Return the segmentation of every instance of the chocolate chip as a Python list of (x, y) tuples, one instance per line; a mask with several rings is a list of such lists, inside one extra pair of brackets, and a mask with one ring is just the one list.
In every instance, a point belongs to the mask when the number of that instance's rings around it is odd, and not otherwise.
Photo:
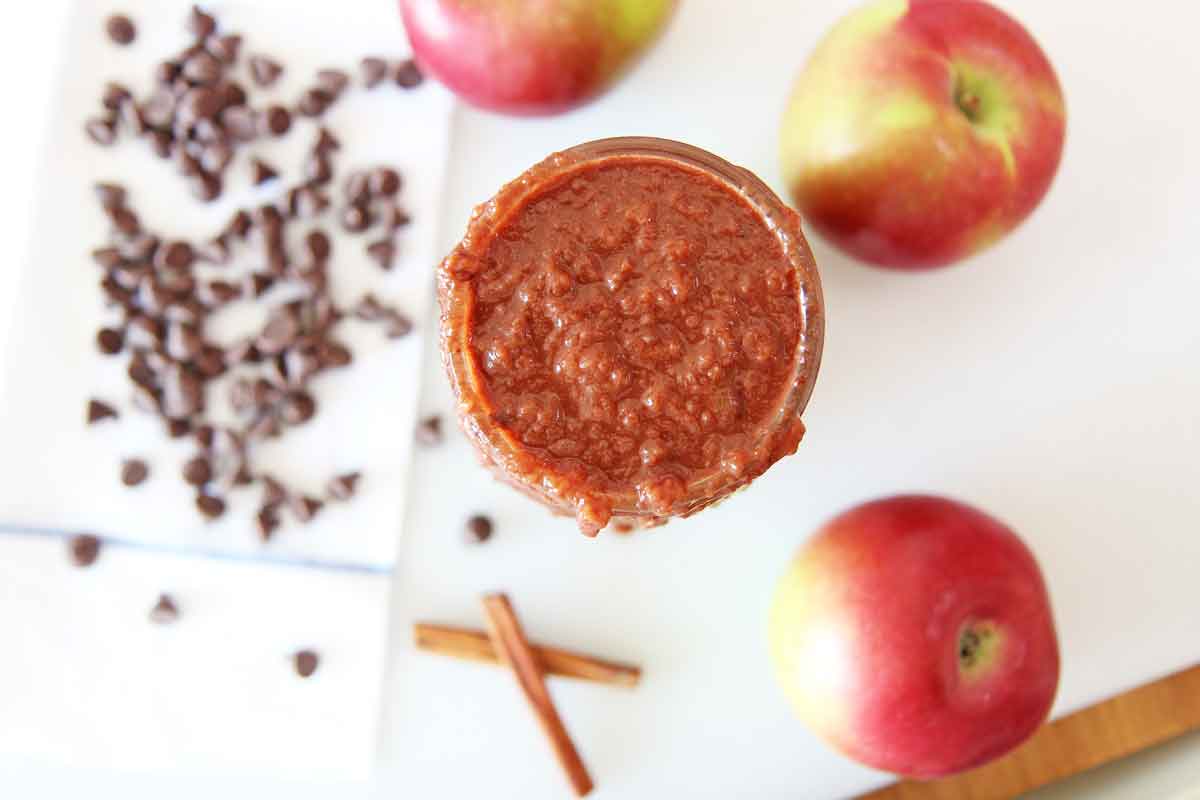
[(313, 151), (327, 154), (341, 149), (341, 142), (325, 127), (320, 127), (318, 138), (313, 147)]
[(113, 328), (101, 328), (98, 332), (96, 338), (97, 346), (100, 352), (106, 355), (115, 355), (121, 352), (124, 341), (124, 337), (121, 331)]
[(128, 459), (123, 462), (121, 470), (121, 480), (124, 485), (128, 487), (134, 487), (143, 483), (147, 478), (149, 474), (149, 468), (145, 461), (138, 459)]
[(113, 14), (106, 20), (105, 29), (108, 38), (115, 44), (122, 46), (127, 46), (135, 41), (137, 34), (136, 26), (131, 18), (123, 14)]
[(389, 203), (385, 211), (382, 215), (383, 223), (390, 233), (393, 233), (400, 228), (407, 226), (411, 223), (411, 219), (408, 213), (395, 204)]
[(150, 140), (152, 149), (157, 156), (163, 159), (167, 159), (173, 156), (175, 149), (175, 142), (172, 136), (165, 131), (155, 130), (148, 133)]
[(401, 177), (396, 170), (384, 166), (371, 171), (368, 178), (369, 191), (375, 195), (389, 197), (394, 196), (401, 187)]
[(206, 51), (200, 51), (189, 58), (183, 65), (182, 73), (183, 77), (194, 85), (209, 86), (216, 83), (222, 75), (223, 67), (216, 57)]
[(170, 357), (178, 361), (187, 361), (192, 359), (201, 351), (203, 344), (202, 337), (195, 326), (184, 322), (176, 321), (168, 325), (165, 340), (165, 350)]
[(195, 504), (198, 511), (205, 517), (207, 521), (212, 521), (218, 518), (224, 514), (226, 510), (226, 503), (222, 498), (212, 495), (201, 493), (195, 497)]
[(208, 143), (203, 149), (199, 159), (201, 167), (206, 173), (219, 173), (225, 170), (234, 157), (233, 149), (229, 144), (219, 141)]
[(189, 420), (181, 419), (167, 419), (165, 422), (165, 427), (168, 437), (174, 439), (179, 439), (189, 435), (192, 430), (192, 425)]
[(282, 429), (281, 425), (277, 416), (273, 411), (267, 411), (259, 415), (251, 425), (248, 430), (248, 434), (252, 439), (263, 440), (275, 438), (281, 435)]
[(233, 65), (236, 61), (244, 39), (239, 35), (231, 34), (212, 38), (206, 45), (209, 52), (224, 65)]
[(408, 336), (413, 331), (413, 325), (410, 319), (406, 316), (398, 312), (392, 311), (385, 319), (385, 335), (390, 339), (396, 339)]
[(329, 95), (335, 98), (341, 95), (345, 90), (350, 82), (350, 78), (348, 74), (341, 70), (335, 69), (323, 69), (318, 71), (317, 76), (317, 85)]
[(320, 117), (334, 101), (334, 96), (324, 89), (314, 88), (304, 92), (297, 104), (297, 111), (302, 115), (308, 117)]
[(71, 559), (75, 566), (83, 568), (89, 567), (95, 563), (98, 558), (101, 547), (101, 540), (92, 534), (80, 534), (71, 538), (69, 542), (69, 550)]
[(86, 422), (90, 425), (95, 424), (106, 419), (115, 419), (119, 417), (118, 413), (114, 407), (102, 401), (91, 398), (88, 402), (86, 412)]
[(103, 209), (107, 211), (111, 211), (124, 206), (127, 198), (127, 193), (124, 187), (118, 184), (101, 182), (94, 185), (94, 191), (97, 199)]
[(296, 673), (302, 678), (306, 679), (312, 676), (318, 668), (319, 662), (319, 658), (317, 654), (310, 650), (302, 650), (293, 654), (293, 662)]
[(106, 86), (102, 95), (101, 103), (108, 110), (114, 112), (118, 112), (128, 103), (132, 100), (132, 94), (128, 88), (120, 84), (110, 82)]
[(434, 415), (422, 419), (417, 425), (415, 437), (418, 444), (428, 447), (439, 445), (443, 440), (442, 422), (440, 416)]
[(312, 218), (323, 212), (330, 204), (328, 197), (318, 189), (310, 186), (294, 187), (288, 194), (288, 205), (290, 214), (295, 217), (306, 219)]
[(162, 373), (163, 395), (162, 408), (166, 416), (177, 419), (186, 418), (204, 409), (204, 387), (200, 377), (185, 367), (178, 365), (172, 365)]
[(242, 143), (253, 141), (258, 135), (261, 127), (265, 127), (259, 114), (254, 110), (244, 106), (228, 107), (220, 113), (220, 120), (224, 128), (234, 140)]
[(202, 172), (190, 177), (193, 195), (198, 201), (206, 203), (216, 199), (222, 194), (222, 181), (218, 175), (206, 172)]
[(262, 502), (264, 507), (275, 508), (284, 503), (288, 497), (288, 493), (285, 487), (279, 482), (271, 476), (263, 475), (260, 479), (263, 484), (263, 495)]
[(114, 122), (110, 119), (106, 118), (93, 118), (88, 120), (85, 126), (85, 131), (89, 138), (96, 144), (103, 146), (110, 146), (114, 144), (116, 140), (116, 130)]
[(237, 285), (223, 280), (212, 280), (200, 284), (197, 298), (210, 307), (217, 308), (227, 304), (239, 298), (243, 290)]
[(292, 122), (292, 115), (287, 109), (281, 106), (276, 105), (267, 108), (262, 117), (262, 123), (265, 132), (276, 137), (280, 137), (284, 135), (290, 130)]
[(153, 414), (160, 413), (160, 405), (159, 392), (151, 387), (142, 385), (138, 385), (134, 387), (133, 396), (133, 403), (136, 408), (144, 413)]
[(260, 538), (264, 542), (269, 541), (280, 524), (280, 520), (277, 507), (271, 506), (263, 506), (258, 512), (256, 516), (256, 523)]
[(210, 424), (203, 424), (196, 427), (193, 432), (193, 438), (199, 447), (201, 447), (206, 452), (212, 448), (213, 443), (215, 436), (215, 428)]
[(159, 88), (140, 107), (140, 112), (145, 123), (150, 127), (162, 130), (169, 129), (173, 121), (177, 103), (176, 97), (171, 91)]
[(370, 173), (360, 170), (354, 172), (347, 178), (343, 187), (344, 196), (350, 204), (365, 206), (370, 200)]
[(331, 162), (327, 156), (321, 150), (310, 153), (304, 164), (304, 173), (306, 180), (312, 184), (322, 185), (327, 183), (332, 179), (333, 173)]
[(268, 291), (274, 285), (276, 278), (270, 275), (262, 273), (252, 273), (248, 278), (248, 290), (255, 298), (259, 298)]
[(330, 480), (326, 489), (328, 496), (335, 500), (344, 501), (351, 499), (356, 492), (358, 484), (361, 478), (361, 472), (353, 472), (337, 476)]
[(184, 241), (172, 241), (163, 244), (158, 250), (155, 260), (155, 266), (159, 269), (186, 270), (190, 269), (194, 263), (195, 254), (191, 245)]
[(376, 57), (366, 57), (361, 60), (360, 65), (360, 71), (364, 85), (369, 89), (373, 89), (382, 83), (387, 78), (388, 67), (387, 63), (384, 59)]
[(213, 265), (227, 265), (230, 260), (230, 252), (229, 247), (225, 239), (221, 237), (217, 237), (200, 244), (196, 249), (195, 255), (197, 259)]
[(248, 96), (246, 91), (242, 85), (235, 81), (225, 80), (217, 84), (215, 90), (221, 98), (222, 104), (222, 110), (244, 106), (248, 100)]
[(179, 77), (181, 70), (181, 66), (179, 62), (172, 60), (165, 60), (157, 65), (153, 73), (155, 81), (161, 85), (165, 86), (169, 86)]
[(256, 343), (258, 349), (265, 354), (273, 355), (281, 352), (293, 343), (300, 332), (300, 324), (295, 314), (285, 307), (274, 309)]
[(393, 268), (396, 255), (396, 248), (394, 243), (386, 238), (375, 242), (368, 245), (367, 252), (371, 259), (376, 262), (381, 269), (386, 270), (390, 270)]
[(480, 514), (471, 516), (466, 522), (465, 530), (470, 542), (482, 543), (491, 538), (494, 532), (494, 524), (490, 518)]
[(277, 62), (267, 57), (260, 55), (250, 57), (249, 63), (252, 79), (259, 87), (266, 88), (274, 85), (283, 73), (283, 67)]
[(312, 258), (318, 261), (325, 261), (330, 257), (332, 250), (332, 246), (331, 241), (326, 233), (319, 229), (311, 231), (306, 235), (305, 242), (307, 248)]
[(239, 210), (233, 216), (225, 228), (225, 232), (240, 239), (245, 239), (253, 226), (253, 222), (249, 213), (244, 210)]
[(136, 236), (141, 230), (139, 217), (131, 210), (123, 206), (111, 210), (109, 217), (114, 229), (123, 235), (129, 237)]
[(259, 186), (277, 178), (279, 174), (277, 170), (265, 162), (260, 159), (254, 158), (251, 164), (254, 185)]
[(289, 508), (299, 521), (303, 523), (308, 523), (315, 517), (324, 506), (323, 502), (313, 497), (302, 495), (292, 495), (287, 502)]
[(368, 229), (372, 223), (372, 216), (370, 210), (364, 205), (353, 204), (346, 207), (342, 215), (342, 223), (344, 228), (348, 231), (354, 233), (362, 232)]
[(133, 348), (148, 350), (156, 349), (162, 342), (166, 327), (159, 320), (144, 314), (137, 313), (127, 322), (125, 336), (126, 343)]
[(152, 390), (157, 389), (158, 383), (158, 377), (155, 371), (149, 364), (145, 353), (137, 352), (130, 361), (126, 371), (131, 381), (137, 386)]
[(161, 594), (149, 613), (149, 618), (152, 623), (160, 625), (172, 624), (178, 620), (180, 613), (177, 604), (171, 596), (166, 594)]
[(305, 392), (296, 392), (289, 395), (285, 400), (281, 408), (281, 414), (284, 421), (291, 425), (299, 425), (309, 421), (316, 413), (316, 401), (311, 395)]
[(193, 35), (197, 40), (203, 40), (209, 37), (216, 31), (217, 23), (214, 17), (205, 12), (198, 6), (193, 6), (187, 24), (187, 31)]
[(197, 455), (185, 462), (182, 472), (183, 479), (188, 484), (197, 487), (201, 487), (208, 483), (213, 477), (212, 466), (209, 460), (204, 455)]
[(395, 83), (402, 88), (407, 89), (412, 89), (420, 86), (424, 79), (422, 72), (414, 60), (408, 59), (398, 63), (395, 69), (394, 76)]
[(327, 340), (320, 345), (318, 351), (318, 357), (323, 368), (333, 368), (347, 366), (352, 362), (353, 358), (351, 351), (344, 346), (331, 340)]

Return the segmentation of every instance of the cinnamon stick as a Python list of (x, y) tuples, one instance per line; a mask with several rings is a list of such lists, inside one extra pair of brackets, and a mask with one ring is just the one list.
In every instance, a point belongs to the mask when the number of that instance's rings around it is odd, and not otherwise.
[(483, 598), (492, 645), (504, 663), (511, 668), (526, 698), (577, 796), (582, 797), (590, 793), (594, 785), (580, 756), (569, 736), (546, 687), (542, 669), (523, 632), (509, 600), (505, 594), (490, 594)]
[[(632, 688), (640, 682), (641, 670), (635, 666), (606, 660), (584, 654), (533, 643), (530, 646), (544, 674)], [(417, 622), (414, 626), (414, 641), (418, 649), (456, 658), (497, 664), (502, 663), (486, 632), (464, 628)]]

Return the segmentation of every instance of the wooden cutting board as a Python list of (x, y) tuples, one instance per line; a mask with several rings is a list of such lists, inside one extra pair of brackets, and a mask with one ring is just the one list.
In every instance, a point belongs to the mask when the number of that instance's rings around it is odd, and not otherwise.
[(949, 778), (927, 782), (903, 781), (863, 796), (859, 800), (1004, 800), (1129, 755), (1172, 738), (1200, 726), (1200, 669), (1199, 665), (1126, 692), (1045, 725), (1025, 744), (1009, 755), (981, 767)]

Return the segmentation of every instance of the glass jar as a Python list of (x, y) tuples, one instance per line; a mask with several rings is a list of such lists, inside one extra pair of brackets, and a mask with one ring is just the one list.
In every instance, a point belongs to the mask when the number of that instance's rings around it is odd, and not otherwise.
[[(508, 184), (473, 213), (465, 236), (438, 268), (442, 357), (456, 397), (458, 421), (483, 462), (500, 478), (558, 513), (575, 516), (583, 533), (594, 535), (611, 522), (614, 531), (650, 527), (706, 508), (745, 486), (783, 456), (794, 452), (805, 429), (800, 421), (817, 376), (823, 345), (824, 311), (819, 276), (798, 216), (753, 174), (697, 147), (665, 139), (624, 137), (588, 142), (551, 156)], [(638, 339), (637, 326), (664, 332), (670, 356), (653, 371), (640, 370), (643, 396), (623, 399), (608, 383), (628, 386), (630, 349), (663, 345), (649, 333)], [(739, 428), (721, 414), (728, 395), (745, 407), (769, 401), (765, 411)], [(602, 280), (615, 292), (621, 285), (616, 263), (642, 281), (639, 295), (606, 300)], [(655, 209), (665, 210), (663, 222), (675, 238), (663, 239)], [(622, 340), (605, 342), (601, 317)], [(759, 396), (753, 391), (768, 374), (777, 380)], [(660, 473), (648, 467), (673, 446)], [(741, 308), (759, 309), (759, 316), (738, 317)], [(687, 300), (689, 287), (709, 300)], [(675, 431), (677, 438), (663, 441), (663, 430)], [(607, 276), (582, 273), (608, 269)], [(638, 454), (627, 453), (631, 439)]]

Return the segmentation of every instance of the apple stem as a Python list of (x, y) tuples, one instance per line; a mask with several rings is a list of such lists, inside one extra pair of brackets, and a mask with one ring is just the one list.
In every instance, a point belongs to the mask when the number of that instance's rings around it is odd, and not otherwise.
[(960, 89), (955, 98), (956, 104), (965, 115), (973, 122), (977, 120), (979, 113), (981, 101), (980, 97), (977, 93), (964, 89)]
[(987, 641), (992, 635), (991, 627), (986, 625), (965, 626), (960, 635), (958, 653), (961, 666), (966, 669), (973, 667)]

